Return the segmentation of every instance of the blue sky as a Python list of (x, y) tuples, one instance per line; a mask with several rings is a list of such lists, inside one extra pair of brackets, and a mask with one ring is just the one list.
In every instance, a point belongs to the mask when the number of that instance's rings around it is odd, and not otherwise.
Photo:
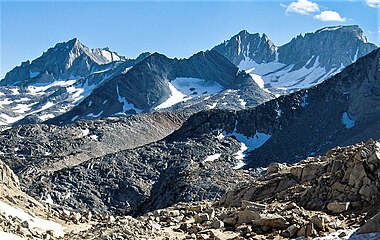
[(75, 37), (90, 48), (101, 47), (108, 47), (122, 55), (129, 57), (136, 57), (139, 53), (147, 51), (163, 53), (170, 57), (188, 57), (199, 51), (209, 49), (221, 42), (230, 38), (241, 30), (245, 29), (252, 33), (266, 33), (276, 45), (281, 45), (289, 41), (298, 34), (314, 31), (325, 26), (357, 24), (363, 29), (369, 41), (380, 46), (380, 17), (379, 12), (380, 0), (346, 1), (319, 1), (305, 0), (283, 1), (142, 1), (8, 1), (0, 0), (0, 13), (1, 29), (0, 79), (7, 72), (23, 61), (34, 59), (58, 42), (66, 41)]

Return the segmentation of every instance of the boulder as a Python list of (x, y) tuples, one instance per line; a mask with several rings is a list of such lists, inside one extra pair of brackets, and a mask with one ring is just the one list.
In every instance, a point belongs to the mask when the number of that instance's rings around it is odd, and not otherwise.
[(292, 237), (296, 234), (298, 230), (298, 226), (294, 224), (290, 226), (287, 228), (288, 237)]
[(368, 162), (373, 164), (377, 164), (380, 163), (380, 151), (378, 150), (376, 151), (368, 158)]
[(348, 202), (332, 202), (327, 205), (327, 209), (333, 212), (334, 213), (341, 213), (347, 211), (349, 207), (350, 203)]
[(224, 219), (223, 218), (223, 222), (225, 225), (232, 226), (236, 224), (237, 220), (235, 217), (228, 217)]
[(289, 225), (285, 218), (277, 214), (260, 214), (258, 219), (253, 222), (256, 225), (263, 226), (267, 226), (272, 228), (283, 229), (288, 227)]
[(290, 174), (294, 176), (299, 179), (301, 179), (302, 174), (303, 170), (303, 167), (298, 165), (291, 167), (290, 172)]
[(375, 185), (371, 184), (369, 185), (365, 185), (360, 189), (359, 193), (368, 201), (370, 201), (372, 198), (373, 197), (377, 196), (379, 192), (378, 188)]
[(250, 223), (254, 220), (256, 220), (260, 219), (260, 215), (258, 211), (246, 210), (242, 210), (244, 211), (239, 211), (238, 216), (238, 220), (239, 224), (246, 223)]
[(271, 163), (267, 168), (267, 174), (272, 174), (277, 173), (282, 169), (284, 168), (283, 164), (277, 163)]
[(215, 210), (212, 208), (210, 208), (205, 211), (205, 212), (208, 216), (209, 220), (210, 220), (214, 219), (215, 215)]
[(356, 164), (352, 170), (351, 174), (349, 178), (349, 185), (359, 189), (361, 188), (364, 177), (367, 177), (367, 175), (364, 167), (362, 163), (360, 162)]
[(330, 222), (330, 221), (329, 217), (321, 214), (316, 214), (318, 215), (314, 215), (311, 219), (311, 223), (313, 223), (316, 228), (320, 230), (324, 230), (326, 226), (326, 224)]
[(313, 223), (309, 223), (308, 225), (307, 223), (305, 234), (306, 237), (312, 237), (317, 236), (317, 232), (314, 227), (314, 224)]
[(363, 226), (359, 228), (358, 233), (363, 234), (367, 233), (380, 232), (380, 212), (366, 222)]
[(216, 219), (211, 223), (210, 227), (214, 229), (219, 229), (224, 227), (224, 223), (218, 219)]
[(201, 214), (196, 214), (194, 217), (195, 223), (202, 223), (206, 221), (210, 220), (209, 215), (206, 213), (199, 213)]

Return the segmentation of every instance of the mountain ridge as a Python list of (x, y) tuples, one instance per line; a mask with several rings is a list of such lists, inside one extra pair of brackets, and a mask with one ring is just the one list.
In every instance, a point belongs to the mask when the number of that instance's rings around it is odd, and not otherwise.
[[(342, 25), (338, 26), (326, 27), (317, 30), (312, 33), (301, 34), (285, 44), (277, 47), (264, 33), (261, 38), (259, 33), (251, 34), (246, 31), (242, 31), (223, 43), (213, 48), (218, 51), (241, 69), (245, 70), (249, 73), (261, 76), (265, 83), (265, 87), (274, 93), (278, 93), (282, 94), (313, 86), (322, 82), (340, 71), (347, 66), (376, 48), (376, 45), (368, 42), (362, 29), (357, 25)], [(260, 39), (264, 39), (265, 44), (261, 44)]]
[[(66, 123), (77, 116), (80, 118), (87, 117), (105, 117), (117, 114), (121, 115), (155, 111), (162, 108), (168, 108), (174, 106), (179, 103), (188, 101), (194, 99), (200, 99), (203, 103), (203, 109), (208, 109), (206, 100), (211, 99), (216, 94), (223, 94), (214, 101), (219, 101), (225, 98), (229, 89), (233, 89), (238, 90), (243, 84), (245, 87), (242, 91), (252, 91), (254, 94), (250, 96), (246, 94), (247, 99), (241, 100), (253, 106), (274, 97), (269, 93), (263, 91), (248, 74), (242, 72), (234, 65), (221, 55), (215, 51), (198, 52), (187, 59), (171, 59), (159, 53), (154, 53), (137, 64), (127, 72), (109, 80), (106, 84), (94, 90), (93, 94), (87, 98), (80, 104), (69, 112), (49, 121), (51, 122)], [(235, 96), (240, 98), (243, 94)]]

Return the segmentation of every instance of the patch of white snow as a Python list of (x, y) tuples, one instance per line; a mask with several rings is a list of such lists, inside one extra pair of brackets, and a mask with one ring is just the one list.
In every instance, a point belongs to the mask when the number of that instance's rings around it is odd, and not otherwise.
[(342, 124), (344, 124), (347, 129), (349, 129), (355, 126), (355, 121), (349, 117), (348, 113), (346, 112), (345, 111), (342, 115), (342, 120), (341, 118)]
[(0, 202), (0, 212), (5, 213), (3, 214), (10, 215), (16, 217), (18, 217), (22, 221), (26, 221), (29, 223), (30, 229), (32, 229), (36, 231), (41, 231), (45, 232), (48, 230), (52, 230), (52, 233), (53, 231), (55, 237), (63, 237), (64, 235), (64, 231), (63, 226), (55, 222), (42, 219), (42, 218), (32, 216), (29, 214), (18, 208), (14, 207), (11, 206), (1, 201)]
[(134, 110), (137, 113), (141, 113), (142, 111), (142, 110), (135, 107), (133, 103), (128, 102), (125, 97), (120, 96), (119, 91), (119, 87), (117, 84), (116, 89), (118, 97), (118, 101), (123, 104), (123, 113), (124, 113), (130, 110)]
[(216, 160), (220, 158), (221, 154), (215, 154), (208, 156), (202, 161), (205, 162), (211, 162)]
[(257, 84), (260, 88), (264, 88), (264, 81), (261, 76), (258, 75), (253, 73), (250, 73), (250, 75), (252, 78)]
[(88, 128), (80, 130), (82, 131), (83, 136), (87, 136), (89, 133), (90, 132)]
[(38, 76), (40, 73), (41, 72), (33, 72), (31, 69), (30, 71), (30, 75), (29, 73), (30, 78), (34, 78)]
[(97, 114), (91, 113), (87, 114), (88, 117), (92, 117), (96, 118), (100, 117), (103, 113), (103, 111), (102, 111)]

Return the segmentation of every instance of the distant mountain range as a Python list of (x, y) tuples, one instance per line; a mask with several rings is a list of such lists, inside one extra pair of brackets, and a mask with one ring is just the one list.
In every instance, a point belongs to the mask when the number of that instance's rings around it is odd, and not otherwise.
[[(188, 202), (218, 198), (229, 188), (239, 183), (252, 182), (261, 171), (255, 167), (264, 166), (274, 162), (297, 162), (310, 156), (323, 155), (332, 147), (348, 145), (373, 138), (380, 139), (379, 107), (380, 71), (380, 49), (376, 49), (349, 66), (340, 73), (318, 85), (273, 99), (254, 108), (237, 111), (213, 109), (192, 114), (166, 113), (159, 112), (139, 114), (121, 118), (108, 118), (100, 120), (83, 120), (62, 126), (39, 124), (18, 126), (0, 133), (0, 156), (20, 177), (21, 187), (33, 196), (52, 200), (55, 204), (76, 209), (89, 209), (97, 213), (136, 214), (169, 206), (177, 202)], [(351, 154), (354, 155), (368, 156), (366, 151)], [(162, 59), (161, 55), (154, 54), (147, 59), (157, 58)], [(239, 171), (240, 168), (248, 169), (255, 168), (251, 171)]]
[(337, 146), (345, 146), (370, 139), (378, 139), (380, 135), (380, 104), (380, 47), (349, 66), (340, 73), (320, 84), (308, 89), (301, 90), (291, 94), (279, 97), (254, 108), (236, 112), (224, 110), (217, 110), (197, 113), (191, 116), (178, 131), (168, 138), (174, 140), (192, 138), (200, 138), (218, 133), (221, 137), (232, 136), (242, 143), (249, 154), (246, 168), (264, 166), (272, 162), (296, 162), (310, 156), (321, 155), (325, 154), (327, 150)]
[(251, 108), (274, 98), (274, 94), (286, 94), (296, 90), (310, 87), (341, 71), (347, 65), (376, 48), (374, 44), (368, 43), (361, 29), (357, 26), (339, 26), (325, 28), (293, 39), (288, 43), (279, 47), (275, 46), (266, 35), (250, 34), (246, 31), (242, 31), (230, 39), (208, 51), (198, 53), (187, 59), (170, 59), (161, 54), (143, 53), (135, 59), (128, 59), (106, 48), (90, 49), (75, 39), (57, 45), (49, 49), (40, 57), (32, 61), (27, 61), (10, 71), (0, 83), (0, 125), (5, 127), (28, 123), (42, 122), (50, 119), (51, 123), (67, 123), (82, 119), (96, 119), (111, 116), (116, 116), (155, 111), (183, 111), (193, 113), (214, 108), (237, 110)]

